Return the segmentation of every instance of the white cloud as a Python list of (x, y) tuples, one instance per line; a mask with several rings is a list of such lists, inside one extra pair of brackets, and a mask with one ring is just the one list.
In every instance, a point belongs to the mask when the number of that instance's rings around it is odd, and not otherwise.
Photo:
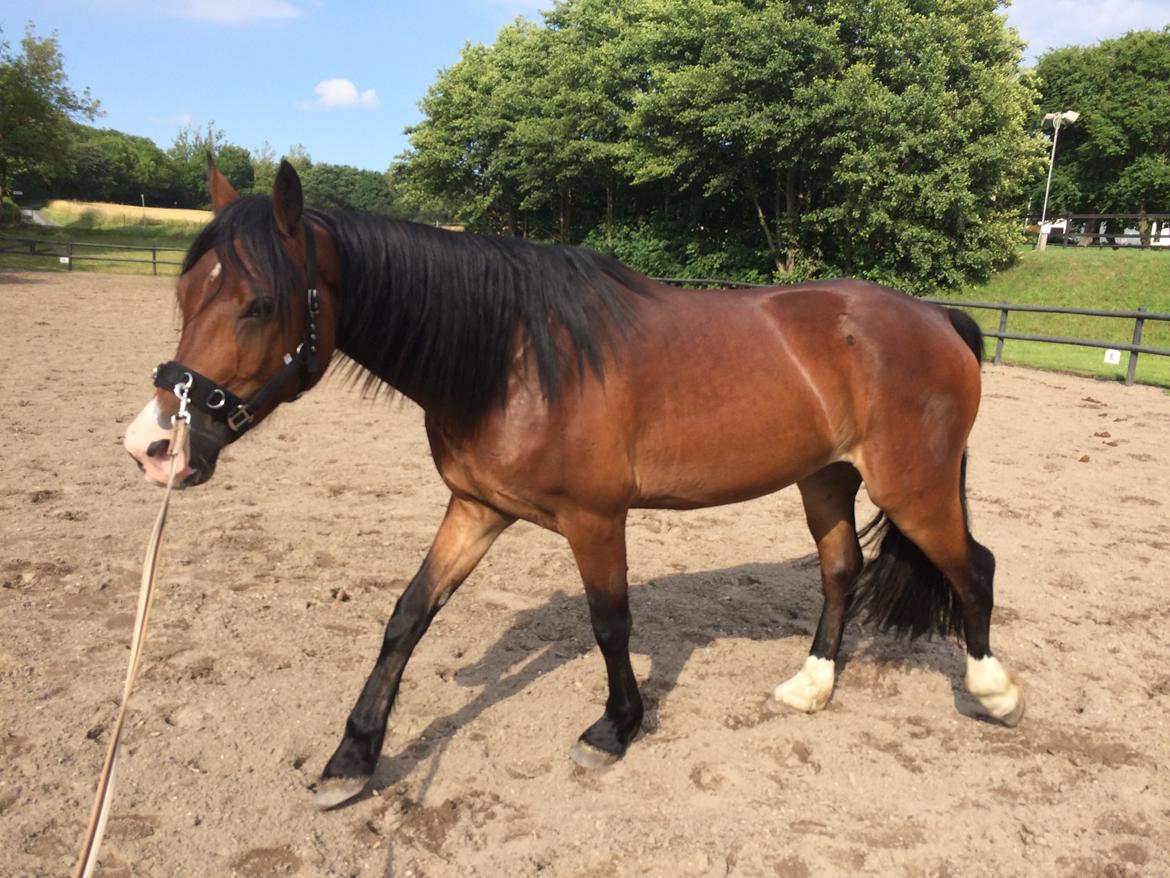
[(184, 111), (175, 114), (164, 116), (151, 116), (149, 120), (155, 124), (173, 126), (181, 128), (193, 125), (193, 117), (190, 112)]
[(165, 0), (156, 8), (162, 13), (176, 18), (213, 23), (239, 25), (270, 21), (278, 21), (298, 18), (303, 14), (302, 9), (287, 0)]
[(1170, 3), (1165, 0), (1014, 0), (1006, 10), (1009, 25), (1016, 27), (1028, 45), (1025, 51), (1026, 63), (1031, 64), (1048, 49), (1072, 45), (1091, 45), (1106, 39), (1120, 36), (1131, 30), (1160, 29), (1170, 23)]
[(372, 109), (380, 105), (375, 89), (369, 89), (360, 92), (354, 83), (346, 79), (328, 79), (320, 82), (315, 86), (316, 99), (303, 105), (308, 109), (325, 110), (356, 107)]

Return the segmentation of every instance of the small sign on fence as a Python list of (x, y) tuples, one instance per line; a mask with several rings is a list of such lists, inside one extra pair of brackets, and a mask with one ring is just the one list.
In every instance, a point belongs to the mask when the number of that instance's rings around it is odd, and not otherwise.
[(1119, 365), (1121, 361), (1121, 351), (1116, 349), (1106, 349), (1104, 356), (1104, 363), (1111, 365)]
[(68, 264), (70, 261), (70, 257), (66, 256), (60, 256), (59, 259), (60, 264)]

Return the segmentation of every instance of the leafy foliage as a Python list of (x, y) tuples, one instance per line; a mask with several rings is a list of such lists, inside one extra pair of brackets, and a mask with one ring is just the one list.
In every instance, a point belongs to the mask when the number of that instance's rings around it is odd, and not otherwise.
[(456, 65), (441, 73), (422, 103), (425, 119), (410, 131), (411, 147), (394, 173), (413, 205), (449, 212), (473, 228), (590, 244), (612, 250), (647, 271), (682, 269), (786, 279), (823, 274), (862, 275), (916, 289), (950, 286), (983, 276), (1011, 259), (1023, 189), (1042, 169), (1042, 144), (1025, 130), (1034, 113), (1034, 89), (1019, 68), (1022, 47), (997, 13), (997, 0), (841, 0), (816, 5), (789, 0), (566, 0), (547, 13), (542, 27), (520, 19), (502, 30), (493, 46), (468, 45)]
[[(1125, 212), (1170, 211), (1170, 26), (1160, 31), (1139, 31), (1089, 47), (1069, 47), (1048, 52), (1039, 59), (1036, 70), (1042, 81), (1043, 107), (1050, 112), (1075, 110), (1082, 115), (1074, 125), (1065, 124), (1059, 133), (1049, 212), (1118, 213)], [(1044, 193), (1041, 187), (1033, 194), (1037, 203)]]
[(13, 178), (19, 175), (41, 177), (61, 167), (65, 161), (70, 142), (71, 120), (79, 118), (94, 119), (100, 112), (99, 102), (91, 98), (88, 88), (78, 95), (69, 85), (56, 35), (38, 39), (30, 23), (21, 42), (21, 52), (14, 55), (8, 42), (0, 40), (0, 195), (7, 195)]

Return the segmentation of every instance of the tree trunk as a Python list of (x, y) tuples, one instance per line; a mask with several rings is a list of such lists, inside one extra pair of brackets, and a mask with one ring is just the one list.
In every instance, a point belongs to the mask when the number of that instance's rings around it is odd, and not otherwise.
[(1144, 202), (1139, 206), (1138, 223), (1138, 229), (1140, 238), (1141, 248), (1147, 250), (1150, 246), (1150, 241), (1149, 224), (1146, 206)]
[(765, 237), (769, 254), (777, 271), (785, 271), (780, 259), (773, 233), (754, 187), (748, 186), (747, 190), (755, 209), (759, 225)]
[(559, 214), (560, 242), (563, 246), (568, 244), (569, 226), (569, 191), (567, 186), (562, 185), (560, 189)]
[(612, 178), (606, 180), (606, 230), (607, 250), (608, 254), (612, 256), (614, 252), (613, 237), (614, 203), (614, 186)]

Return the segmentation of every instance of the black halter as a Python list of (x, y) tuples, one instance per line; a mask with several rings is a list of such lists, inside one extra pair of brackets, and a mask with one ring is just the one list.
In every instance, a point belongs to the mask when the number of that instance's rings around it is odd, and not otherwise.
[(238, 438), (254, 425), (257, 412), (295, 376), (299, 376), (299, 388), (294, 399), (299, 398), (308, 387), (311, 379), (320, 372), (317, 319), (320, 309), (319, 295), (316, 286), (316, 264), (315, 241), (307, 222), (304, 227), (308, 286), (305, 328), (301, 343), (292, 354), (285, 354), (283, 367), (250, 399), (244, 400), (216, 382), (175, 361), (160, 364), (154, 371), (153, 382), (156, 387), (176, 392), (181, 388), (185, 389), (188, 407), (197, 409), (223, 424), (232, 432), (229, 442)]

